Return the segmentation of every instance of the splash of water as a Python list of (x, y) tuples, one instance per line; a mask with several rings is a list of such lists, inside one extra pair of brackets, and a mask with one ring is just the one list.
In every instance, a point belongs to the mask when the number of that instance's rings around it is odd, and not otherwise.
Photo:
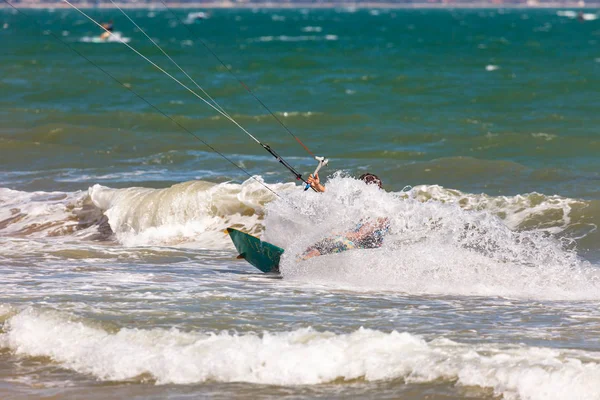
[[(389, 193), (356, 180), (339, 176), (330, 181), (327, 192), (319, 196), (294, 196), (287, 200), (294, 202), (294, 209), (279, 200), (268, 205), (265, 239), (286, 248), (280, 269), (284, 278), (301, 280), (369, 290), (387, 290), (418, 293), (508, 296), (522, 298), (568, 299), (599, 299), (600, 273), (597, 268), (580, 259), (574, 250), (545, 230), (513, 230), (497, 216), (486, 210), (470, 210), (461, 208), (459, 204), (429, 200), (424, 202), (418, 199), (420, 189), (414, 189), (407, 193)], [(390, 220), (390, 229), (380, 249), (361, 249), (317, 257), (302, 262), (299, 257), (307, 247), (335, 233), (347, 232), (360, 221), (384, 217)], [(303, 215), (298, 217), (296, 209)]]

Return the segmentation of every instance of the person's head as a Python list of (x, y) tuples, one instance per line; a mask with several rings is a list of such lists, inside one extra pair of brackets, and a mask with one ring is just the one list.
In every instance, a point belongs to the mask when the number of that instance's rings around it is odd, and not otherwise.
[(368, 185), (373, 184), (377, 184), (380, 189), (382, 188), (382, 184), (381, 179), (377, 176), (373, 174), (369, 173), (365, 173), (360, 176), (359, 179), (363, 181)]

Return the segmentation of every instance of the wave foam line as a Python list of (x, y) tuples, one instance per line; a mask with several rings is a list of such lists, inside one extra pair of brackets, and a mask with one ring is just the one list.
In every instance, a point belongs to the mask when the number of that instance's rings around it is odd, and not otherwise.
[(348, 334), (318, 332), (310, 328), (287, 332), (255, 334), (208, 333), (158, 329), (145, 330), (124, 328), (114, 334), (59, 313), (29, 308), (9, 318), (0, 339), (0, 346), (11, 350), (20, 355), (49, 357), (63, 366), (84, 374), (90, 374), (102, 380), (126, 380), (149, 374), (160, 384), (186, 384), (210, 381), (225, 382), (243, 382), (280, 385), (312, 385), (344, 380), (364, 379), (368, 381), (401, 379), (408, 383), (422, 383), (440, 380), (465, 386), (477, 386), (493, 389), (494, 393), (509, 399), (600, 399), (600, 355), (591, 352), (490, 344), (470, 346), (442, 338), (429, 341), (409, 333), (385, 332), (362, 328)]

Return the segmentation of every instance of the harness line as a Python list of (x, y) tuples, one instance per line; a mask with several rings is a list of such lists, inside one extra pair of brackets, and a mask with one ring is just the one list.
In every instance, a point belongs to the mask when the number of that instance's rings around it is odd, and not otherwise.
[(308, 184), (301, 174), (295, 170), (292, 166), (276, 153), (267, 145), (260, 141), (226, 113), (205, 99), (179, 80), (137, 50), (112, 32), (107, 29), (83, 11), (71, 3), (67, 0), (61, 0), (63, 1), (110, 35), (116, 39), (156, 68), (176, 82), (206, 104), (232, 122), (257, 143), (271, 154), (283, 165), (291, 172), (295, 175), (296, 179)]
[[(186, 132), (198, 140), (211, 150), (220, 156), (249, 177), (260, 184), (277, 197), (285, 199), (280, 195), (260, 180), (222, 153), (198, 136), (192, 132), (172, 117), (160, 109), (138, 93), (126, 85), (113, 75), (73, 47), (51, 31), (48, 31), (51, 36), (75, 53), (87, 61), (127, 90), (143, 101), (159, 113), (170, 120)], [(40, 30), (43, 30), (42, 25), (33, 17), (22, 11), (7, 0), (2, 0), (20, 14), (34, 21)]]
[(279, 124), (302, 146), (311, 156), (316, 157), (308, 148), (270, 109), (233, 71), (213, 50), (209, 48), (207, 44), (192, 31), (177, 15), (163, 0), (159, 0), (164, 6), (188, 31), (195, 38), (220, 62), (222, 66), (226, 68), (229, 73), (246, 89), (248, 93), (254, 97), (256, 101), (260, 103), (264, 109), (268, 111)]
[(114, 0), (109, 0), (131, 23), (142, 33), (173, 63), (191, 82), (195, 84), (197, 88), (201, 90), (204, 95), (207, 96), (220, 111), (229, 118), (232, 119), (227, 112), (218, 104), (216, 100), (211, 97), (185, 70), (168, 54), (167, 54), (165, 50), (143, 30), (125, 11), (114, 2)]

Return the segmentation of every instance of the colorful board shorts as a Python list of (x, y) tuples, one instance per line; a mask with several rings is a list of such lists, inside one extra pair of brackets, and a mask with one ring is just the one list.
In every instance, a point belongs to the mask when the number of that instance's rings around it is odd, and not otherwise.
[(331, 237), (323, 240), (310, 247), (306, 252), (309, 252), (313, 250), (318, 250), (322, 254), (327, 254), (338, 253), (349, 250), (357, 248), (356, 244), (343, 235)]
[(343, 235), (340, 235), (325, 239), (317, 244), (317, 246), (321, 247), (323, 251), (320, 252), (323, 254), (337, 253), (357, 248), (356, 244)]
[[(302, 259), (306, 259), (315, 256), (314, 254), (309, 255), (311, 252), (318, 251), (320, 255), (338, 253), (354, 249), (372, 249), (382, 247), (384, 237), (387, 233), (389, 229), (389, 221), (384, 221), (379, 227), (360, 239), (355, 241), (350, 240), (346, 235), (336, 235), (322, 240), (307, 249), (304, 253)], [(359, 231), (364, 225), (362, 221), (357, 225), (352, 232), (355, 233)]]

